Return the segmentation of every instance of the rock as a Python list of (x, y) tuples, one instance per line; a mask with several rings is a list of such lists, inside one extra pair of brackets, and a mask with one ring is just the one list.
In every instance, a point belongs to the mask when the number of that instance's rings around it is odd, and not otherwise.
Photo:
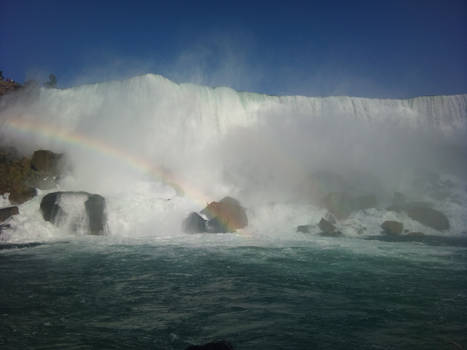
[(442, 213), (434, 209), (428, 207), (414, 206), (413, 205), (408, 207), (407, 211), (407, 215), (414, 220), (419, 222), (424, 225), (440, 231), (447, 230), (450, 228), (449, 219)]
[(383, 230), (384, 233), (388, 235), (400, 235), (402, 232), (403, 228), (403, 224), (399, 222), (395, 221), (384, 221), (382, 225), (381, 226)]
[[(206, 208), (200, 212), (208, 217), (207, 232), (234, 232), (238, 229), (246, 227), (248, 225), (248, 221), (246, 213), (244, 209), (237, 200), (231, 197), (225, 197), (219, 202), (212, 202), (208, 204)], [(219, 231), (212, 231), (217, 230)]]
[(34, 152), (31, 161), (31, 168), (36, 171), (46, 173), (52, 174), (56, 174), (60, 170), (61, 162), (63, 155), (46, 150), (39, 150)]
[(426, 235), (422, 232), (409, 232), (408, 231), (407, 236), (416, 238), (425, 236)]
[(311, 225), (299, 225), (298, 227), (297, 225), (296, 232), (305, 233), (310, 233), (311, 231)]
[(90, 194), (86, 192), (54, 192), (48, 194), (42, 198), (40, 207), (44, 220), (48, 221), (60, 227), (76, 232), (95, 235), (100, 235), (105, 233), (106, 220), (105, 209), (105, 198), (96, 194)]
[(0, 224), (0, 236), (2, 232), (7, 229), (11, 228), (11, 225), (7, 224)]
[(62, 156), (53, 152), (42, 150), (34, 152), (32, 160), (26, 157), (20, 158), (17, 153), (3, 147), (0, 151), (0, 194), (10, 193), (9, 199), (11, 203), (20, 204), (34, 197), (37, 194), (35, 188), (46, 189), (54, 188), (56, 185), (56, 180), (59, 175), (61, 165), (60, 160)]
[(19, 214), (19, 210), (17, 206), (10, 206), (12, 207), (1, 208), (0, 211), (0, 222), (3, 222), (9, 218), (14, 215), (18, 215)]
[(226, 223), (218, 217), (215, 217), (207, 221), (206, 226), (206, 232), (211, 233), (223, 233), (234, 232), (235, 230), (229, 226), (230, 225)]
[(10, 80), (0, 80), (0, 96), (2, 96), (8, 93), (12, 92), (21, 88), (22, 87), (20, 84)]
[(50, 193), (44, 196), (41, 201), (40, 206), (40, 207), (44, 220), (48, 221), (53, 223), (58, 216), (60, 216), (62, 210), (58, 204), (58, 200), (60, 192), (53, 192), (55, 193)]
[(206, 221), (203, 217), (202, 217), (197, 213), (193, 212), (184, 220), (183, 224), (183, 228), (184, 232), (189, 233), (202, 233), (207, 232)]
[(322, 218), (319, 223), (318, 225), (322, 233), (332, 233), (336, 231), (336, 227), (331, 223), (325, 219), (323, 218)]
[(35, 188), (31, 187), (23, 187), (17, 190), (15, 189), (11, 190), (9, 197), (10, 202), (14, 204), (21, 204), (31, 199), (37, 195), (37, 192)]
[(222, 341), (212, 342), (202, 345), (192, 345), (186, 348), (185, 350), (234, 350), (233, 346), (228, 342), (224, 340), (220, 340)]
[(106, 220), (105, 213), (105, 201), (104, 197), (96, 194), (91, 194), (85, 202), (85, 207), (86, 211), (89, 221), (89, 230), (92, 235), (99, 235), (103, 233), (105, 229)]

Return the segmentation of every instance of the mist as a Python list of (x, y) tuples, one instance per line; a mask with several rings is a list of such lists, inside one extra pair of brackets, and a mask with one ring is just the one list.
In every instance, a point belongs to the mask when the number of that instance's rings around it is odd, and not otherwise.
[(67, 185), (104, 194), (130, 191), (136, 182), (149, 179), (178, 185), (188, 191), (195, 189), (205, 197), (214, 199), (226, 195), (236, 195), (251, 203), (278, 201), (317, 201), (322, 194), (323, 179), (335, 177), (339, 184), (328, 189), (389, 196), (395, 191), (411, 191), (414, 178), (433, 173), (451, 173), (466, 179), (466, 142), (465, 95), (442, 97), (426, 97), (413, 100), (385, 100), (338, 97), (327, 98), (275, 97), (237, 92), (229, 88), (211, 88), (189, 84), (176, 84), (160, 76), (146, 75), (120, 81), (86, 85), (64, 90), (42, 89), (4, 97), (1, 102), (1, 118), (0, 131), (2, 143), (16, 146), (25, 155), (36, 149), (46, 149), (67, 154), (75, 179)]

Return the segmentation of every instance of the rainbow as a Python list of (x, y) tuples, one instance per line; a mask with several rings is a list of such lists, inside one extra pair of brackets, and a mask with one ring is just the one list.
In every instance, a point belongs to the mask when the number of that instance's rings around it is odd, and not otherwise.
[(213, 200), (202, 192), (194, 188), (164, 168), (156, 166), (153, 162), (124, 150), (104, 141), (93, 138), (76, 132), (72, 132), (55, 126), (37, 122), (17, 119), (5, 121), (6, 125), (16, 131), (25, 134), (36, 134), (53, 139), (101, 154), (108, 157), (123, 161), (131, 167), (139, 171), (150, 174), (151, 177), (168, 185), (174, 188), (178, 194), (187, 196), (194, 200), (203, 204)]
[[(28, 120), (20, 119), (11, 119), (6, 121), (4, 125), (19, 133), (28, 135), (37, 134), (92, 151), (124, 162), (134, 169), (148, 174), (153, 178), (170, 186), (176, 190), (177, 194), (186, 196), (200, 204), (205, 205), (214, 201), (213, 199), (201, 191), (195, 188), (165, 169), (157, 166), (152, 162), (144, 158), (126, 151), (111, 144), (76, 132), (72, 132), (55, 126)], [(235, 229), (230, 227), (228, 218), (220, 218), (221, 223), (230, 231), (235, 231)]]

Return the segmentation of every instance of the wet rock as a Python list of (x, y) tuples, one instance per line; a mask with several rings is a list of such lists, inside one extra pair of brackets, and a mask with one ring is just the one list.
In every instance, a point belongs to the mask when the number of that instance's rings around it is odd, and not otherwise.
[(192, 345), (186, 348), (185, 350), (234, 350), (232, 344), (227, 341), (223, 340), (215, 342), (211, 342), (203, 345)]
[(323, 218), (322, 218), (319, 223), (318, 225), (322, 233), (326, 234), (333, 233), (336, 231), (336, 227), (331, 223), (325, 219)]
[(11, 207), (1, 208), (0, 211), (0, 222), (3, 222), (12, 216), (17, 215), (19, 214), (19, 210), (17, 206), (13, 206)]
[(12, 189), (9, 196), (9, 199), (12, 204), (21, 204), (33, 198), (37, 195), (37, 192), (35, 188), (31, 187), (21, 187), (18, 189)]
[(37, 194), (35, 188), (44, 189), (48, 189), (56, 187), (56, 181), (60, 172), (60, 164), (61, 155), (45, 150), (36, 151), (31, 159), (27, 157), (20, 158), (18, 154), (12, 151), (7, 148), (3, 148), (0, 152), (0, 194), (9, 193), (9, 199), (11, 203), (18, 204), (24, 203), (34, 197)]
[(89, 221), (89, 228), (90, 234), (95, 235), (99, 235), (103, 233), (105, 229), (106, 220), (105, 213), (105, 199), (100, 195), (95, 194), (91, 194), (85, 202), (85, 207), (86, 211)]
[(406, 211), (408, 216), (414, 220), (424, 225), (440, 231), (447, 230), (450, 228), (449, 219), (442, 213), (434, 209), (427, 207), (418, 206), (410, 205)]
[(202, 233), (207, 232), (206, 224), (206, 220), (197, 213), (193, 212), (184, 220), (183, 224), (183, 228), (184, 232), (189, 233)]
[(11, 225), (9, 224), (0, 224), (0, 239), (1, 241), (1, 236), (2, 232), (6, 230), (11, 228)]
[(381, 226), (383, 230), (383, 234), (384, 233), (388, 235), (400, 235), (402, 232), (403, 228), (403, 224), (399, 222), (395, 221), (384, 221)]
[(206, 232), (211, 233), (225, 233), (232, 232), (236, 231), (233, 228), (229, 227), (229, 224), (222, 221), (220, 217), (215, 217), (207, 221), (206, 226)]
[(31, 161), (31, 168), (36, 171), (45, 173), (54, 174), (58, 173), (61, 165), (61, 161), (64, 155), (56, 153), (47, 150), (36, 150), (33, 154)]
[(105, 198), (96, 194), (90, 194), (86, 192), (54, 192), (48, 194), (42, 198), (40, 207), (44, 220), (48, 221), (60, 227), (64, 226), (72, 231), (79, 232), (83, 231), (87, 234), (100, 235), (105, 233), (106, 220), (105, 209)]
[(234, 232), (238, 229), (246, 227), (248, 225), (248, 221), (246, 213), (244, 209), (240, 204), (239, 201), (231, 197), (225, 197), (219, 202), (212, 202), (208, 204), (206, 208), (201, 211), (202, 214), (206, 215), (208, 219), (207, 228), (207, 232)]
[(299, 225), (298, 227), (297, 225), (296, 232), (303, 233), (310, 233), (311, 231), (311, 225)]

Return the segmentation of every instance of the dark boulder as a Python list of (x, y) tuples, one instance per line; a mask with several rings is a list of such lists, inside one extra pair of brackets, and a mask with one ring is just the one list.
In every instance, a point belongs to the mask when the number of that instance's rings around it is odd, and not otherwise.
[(0, 210), (0, 222), (2, 222), (14, 215), (18, 215), (19, 214), (19, 210), (18, 207), (14, 206), (10, 207), (2, 208)]
[(41, 199), (40, 207), (44, 220), (54, 223), (57, 217), (61, 215), (62, 210), (58, 204), (58, 200), (61, 192), (54, 192), (46, 195)]
[(96, 194), (91, 194), (85, 202), (85, 207), (86, 211), (89, 221), (89, 229), (91, 234), (95, 235), (99, 235), (103, 233), (105, 229), (106, 220), (105, 213), (105, 201), (104, 197)]
[(212, 202), (208, 204), (206, 208), (201, 211), (202, 214), (206, 215), (208, 219), (207, 228), (207, 232), (234, 232), (238, 229), (246, 227), (248, 225), (248, 221), (246, 213), (244, 209), (240, 204), (239, 201), (231, 197), (225, 197), (219, 202)]
[(189, 233), (202, 233), (207, 232), (206, 221), (203, 217), (202, 217), (197, 213), (193, 212), (184, 220), (183, 224), (183, 228), (184, 232)]
[(330, 233), (336, 231), (336, 227), (330, 222), (327, 220), (323, 218), (322, 218), (319, 223), (318, 225), (322, 233)]
[(450, 228), (450, 224), (448, 218), (441, 212), (431, 208), (419, 206), (412, 205), (407, 208), (407, 215), (412, 219), (424, 225), (440, 231), (447, 230)]
[(396, 235), (400, 235), (402, 232), (403, 228), (403, 224), (399, 222), (395, 221), (392, 221), (388, 220), (390, 221), (385, 221), (381, 224), (382, 230), (383, 228), (383, 233), (393, 236)]
[(56, 174), (59, 172), (63, 155), (46, 150), (39, 150), (34, 152), (31, 161), (31, 169), (40, 172), (51, 174)]
[(296, 232), (303, 233), (310, 233), (311, 231), (311, 225), (299, 225), (298, 227), (297, 225)]
[(319, 223), (318, 226), (321, 230), (320, 234), (321, 236), (332, 237), (336, 237), (342, 235), (342, 233), (336, 229), (335, 225), (334, 225), (326, 219), (322, 218)]
[(229, 223), (223, 220), (222, 221), (220, 217), (215, 217), (207, 221), (206, 226), (206, 232), (211, 233), (224, 233), (233, 232), (236, 230), (231, 226), (229, 226)]
[(202, 345), (193, 345), (189, 346), (184, 350), (234, 350), (232, 344), (224, 340), (220, 340), (222, 341), (212, 342)]
[[(74, 231), (85, 231), (85, 233), (95, 235), (100, 235), (105, 233), (106, 222), (105, 207), (105, 198), (96, 194), (90, 194), (86, 192), (54, 192), (48, 194), (42, 198), (40, 207), (44, 220), (48, 221), (60, 227), (64, 227)], [(66, 202), (74, 204), (71, 207), (75, 208), (73, 212), (69, 212), (63, 207)]]
[(14, 204), (21, 204), (31, 199), (37, 195), (37, 192), (35, 188), (26, 186), (20, 186), (19, 188), (15, 188), (11, 190), (9, 197), (10, 202)]

